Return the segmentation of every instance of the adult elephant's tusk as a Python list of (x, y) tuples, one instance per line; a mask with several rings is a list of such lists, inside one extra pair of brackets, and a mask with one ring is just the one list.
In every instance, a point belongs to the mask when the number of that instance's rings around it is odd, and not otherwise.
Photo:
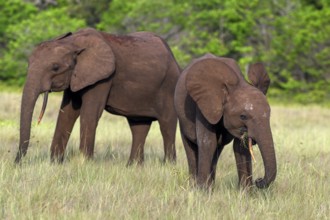
[(249, 137), (248, 140), (248, 145), (251, 156), (254, 162), (256, 162), (253, 152), (252, 147), (252, 138)]
[(38, 125), (39, 125), (42, 119), (47, 105), (48, 97), (48, 92), (47, 90), (44, 94), (44, 98), (42, 107), (38, 120)]

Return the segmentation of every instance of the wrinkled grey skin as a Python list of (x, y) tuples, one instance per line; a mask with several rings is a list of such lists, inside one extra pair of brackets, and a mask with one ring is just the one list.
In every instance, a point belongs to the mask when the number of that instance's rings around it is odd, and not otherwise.
[(117, 36), (87, 28), (74, 33), (69, 33), (56, 39), (44, 42), (37, 46), (29, 59), (28, 74), (22, 97), (19, 150), (15, 161), (19, 162), (26, 153), (29, 145), (32, 114), (38, 96), (43, 92), (47, 96), (49, 91), (64, 91), (63, 98), (51, 147), (51, 161), (63, 161), (65, 149), (71, 132), (76, 120), (80, 115), (80, 150), (88, 159), (93, 156), (94, 150), (95, 134), (98, 122), (103, 110), (126, 117), (130, 126), (133, 138), (131, 153), (128, 164), (135, 162), (142, 163), (144, 158), (143, 153), (145, 140), (152, 121), (158, 120), (164, 142), (165, 160), (176, 161), (175, 144), (175, 136), (177, 119), (173, 103), (174, 91), (180, 70), (168, 45), (159, 37), (147, 32), (140, 32), (122, 36)]
[(211, 54), (206, 55), (193, 61), (189, 66), (185, 68), (179, 78), (176, 88), (174, 101), (180, 124), (181, 134), (187, 157), (190, 175), (196, 180), (198, 186), (208, 188), (214, 183), (217, 162), (223, 147), (234, 139), (233, 145), (237, 167), (239, 180), (239, 184), (244, 188), (248, 187), (252, 185), (252, 172), (251, 155), (247, 147), (242, 145), (250, 138), (253, 142), (258, 144), (263, 159), (265, 170), (265, 176), (256, 180), (256, 187), (261, 188), (268, 187), (270, 183), (275, 180), (277, 170), (274, 146), (270, 124), (270, 107), (265, 97), (270, 81), (263, 65), (259, 63), (250, 66), (248, 75), (251, 83), (246, 82), (237, 64), (233, 59), (217, 57)]

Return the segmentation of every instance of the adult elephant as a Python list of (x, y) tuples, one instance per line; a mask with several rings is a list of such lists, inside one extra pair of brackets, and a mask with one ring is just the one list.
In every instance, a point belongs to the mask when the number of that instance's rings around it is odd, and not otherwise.
[(128, 164), (133, 162), (142, 163), (144, 158), (143, 153), (145, 140), (152, 121), (158, 120), (163, 138), (165, 154), (165, 160), (176, 161), (175, 137), (177, 117), (175, 112), (173, 100), (175, 87), (180, 71), (179, 67), (169, 47), (160, 37), (148, 32), (139, 32), (124, 36), (113, 35), (90, 28), (86, 28), (73, 33), (69, 33), (55, 39), (41, 43), (35, 49), (29, 59), (28, 73), (22, 96), (20, 126), (20, 134), (19, 149), (15, 161), (19, 162), (26, 153), (29, 145), (32, 115), (37, 98), (41, 93), (45, 93), (40, 119), (46, 107), (48, 94), (52, 91), (64, 91), (63, 98), (51, 147), (51, 160), (63, 161), (65, 148), (76, 119), (80, 116), (80, 151), (88, 158), (93, 157), (96, 128), (100, 117), (104, 109), (110, 113), (121, 115), (126, 117), (132, 133), (132, 146)]
[[(271, 182), (275, 179), (277, 170), (275, 153), (270, 123), (270, 107), (265, 97), (270, 81), (263, 65), (259, 63), (250, 66), (248, 74), (251, 84), (246, 82), (237, 64), (233, 59), (217, 57), (211, 54), (206, 55), (193, 61), (182, 73), (179, 78), (176, 88), (174, 101), (180, 124), (181, 133), (183, 142), (187, 156), (190, 175), (196, 179), (198, 185), (202, 187), (209, 187), (214, 181), (217, 162), (223, 148), (227, 144), (234, 139), (233, 145), (237, 167), (240, 186), (247, 187), (252, 186), (252, 172), (251, 155), (249, 150), (252, 146), (252, 143), (259, 145), (265, 168), (265, 176), (256, 180), (256, 187), (261, 188), (268, 187)], [(243, 144), (249, 142), (249, 148)]]

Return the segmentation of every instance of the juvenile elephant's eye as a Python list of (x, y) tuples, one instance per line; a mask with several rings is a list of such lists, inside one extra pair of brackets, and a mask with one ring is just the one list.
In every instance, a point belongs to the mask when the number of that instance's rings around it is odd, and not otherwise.
[(57, 64), (53, 64), (52, 69), (52, 71), (57, 72), (59, 70), (60, 66)]
[(247, 120), (247, 116), (245, 115), (240, 115), (240, 119), (243, 120)]

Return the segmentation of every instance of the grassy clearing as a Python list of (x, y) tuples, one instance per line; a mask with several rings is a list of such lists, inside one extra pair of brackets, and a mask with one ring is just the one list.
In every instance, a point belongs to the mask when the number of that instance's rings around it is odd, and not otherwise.
[[(272, 106), (272, 126), (278, 161), (278, 176), (275, 183), (267, 190), (254, 189), (247, 193), (237, 189), (237, 175), (231, 146), (226, 147), (219, 161), (215, 187), (213, 193), (202, 192), (191, 187), (188, 180), (186, 159), (179, 135), (177, 137), (177, 147), (178, 161), (176, 165), (163, 165), (161, 161), (163, 156), (162, 141), (157, 123), (153, 124), (145, 147), (146, 159), (144, 167), (125, 167), (130, 152), (131, 134), (125, 119), (105, 113), (100, 122), (97, 133), (95, 160), (86, 162), (78, 151), (78, 126), (76, 125), (68, 146), (66, 159), (63, 165), (49, 164), (49, 149), (61, 96), (51, 94), (47, 110), (42, 123), (37, 127), (35, 122), (32, 129), (31, 147), (21, 166), (15, 168), (13, 161), (17, 149), (20, 94), (1, 92), (0, 97), (2, 104), (0, 111), (0, 219), (330, 219), (330, 148), (329, 127), (330, 109), (315, 107), (290, 107)], [(256, 162), (254, 166), (254, 178), (263, 176), (262, 160), (257, 149), (255, 149)], [(35, 113), (35, 117), (39, 112), (41, 102), (40, 98)]]

